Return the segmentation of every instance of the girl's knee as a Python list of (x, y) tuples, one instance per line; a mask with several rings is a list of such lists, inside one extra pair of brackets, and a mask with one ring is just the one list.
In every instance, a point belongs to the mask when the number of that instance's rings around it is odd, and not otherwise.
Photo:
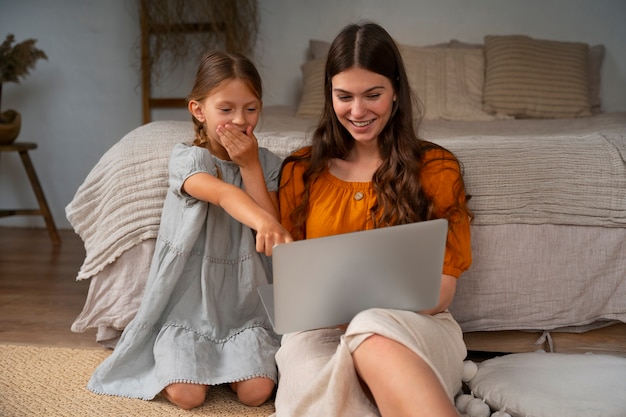
[(182, 409), (189, 410), (197, 407), (203, 404), (205, 400), (208, 388), (206, 385), (192, 384), (176, 383), (168, 386), (163, 390), (163, 394), (168, 400)]
[(275, 383), (271, 379), (259, 377), (231, 384), (232, 389), (236, 392), (240, 402), (246, 405), (255, 407), (260, 406), (266, 402), (274, 393)]

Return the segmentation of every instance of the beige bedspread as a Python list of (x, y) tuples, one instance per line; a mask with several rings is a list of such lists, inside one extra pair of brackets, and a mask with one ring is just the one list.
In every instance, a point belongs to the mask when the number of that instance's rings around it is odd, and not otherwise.
[[(425, 122), (419, 131), (422, 137), (439, 143), (457, 154), (464, 164), (468, 191), (474, 196), (470, 203), (479, 225), (492, 225), (512, 223), (529, 224), (567, 224), (583, 226), (626, 227), (626, 113), (615, 113), (574, 120), (516, 120), (481, 122)], [(157, 235), (162, 202), (167, 188), (167, 163), (172, 145), (193, 138), (191, 122), (161, 121), (142, 126), (129, 133), (105, 153), (89, 174), (66, 209), (67, 218), (85, 243), (87, 255), (76, 279), (90, 278), (134, 245)], [(283, 157), (309, 140), (306, 127), (312, 125), (312, 121), (285, 117), (285, 109), (265, 109), (258, 134), (259, 143)]]

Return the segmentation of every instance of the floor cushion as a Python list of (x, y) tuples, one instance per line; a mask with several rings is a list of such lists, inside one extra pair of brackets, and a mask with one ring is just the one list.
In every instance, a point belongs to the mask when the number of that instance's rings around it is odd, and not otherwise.
[(579, 354), (549, 353), (541, 352), (511, 354), (489, 359), (478, 364), (476, 373), (467, 382), (473, 396), (480, 399), (490, 407), (491, 411), (508, 414), (513, 417), (624, 417), (626, 413), (626, 358), (607, 354)]

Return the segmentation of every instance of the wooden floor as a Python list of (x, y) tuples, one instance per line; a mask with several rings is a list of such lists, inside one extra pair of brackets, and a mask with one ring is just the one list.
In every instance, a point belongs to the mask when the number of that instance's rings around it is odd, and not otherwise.
[[(45, 229), (32, 229), (0, 227), (0, 344), (16, 344), (92, 348), (103, 349), (95, 340), (95, 329), (82, 333), (73, 333), (69, 328), (82, 309), (88, 289), (89, 281), (76, 281), (75, 277), (84, 259), (85, 253), (82, 241), (72, 230), (60, 230), (62, 245), (53, 245)], [(626, 323), (585, 333), (583, 339), (580, 335), (565, 333), (552, 333), (555, 351), (574, 353), (594, 352), (613, 353), (626, 356)], [(549, 350), (547, 344), (536, 345), (540, 333), (507, 331), (509, 332), (482, 332), (465, 334), (465, 341), (469, 350), (476, 356), (515, 352), (525, 352), (540, 349)]]
[(71, 324), (81, 311), (88, 289), (89, 281), (76, 281), (75, 277), (83, 261), (85, 253), (82, 241), (73, 231), (60, 229), (61, 245), (53, 245), (45, 229), (36, 229), (0, 227), (0, 344), (16, 344), (92, 348), (103, 349), (95, 340), (95, 331), (82, 333), (73, 333), (70, 329)]

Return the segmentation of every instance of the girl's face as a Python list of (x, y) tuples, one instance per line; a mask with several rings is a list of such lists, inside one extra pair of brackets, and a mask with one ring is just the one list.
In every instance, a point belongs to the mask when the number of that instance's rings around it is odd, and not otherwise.
[(227, 156), (216, 130), (220, 126), (228, 124), (234, 125), (246, 134), (251, 134), (259, 120), (262, 103), (246, 83), (238, 79), (233, 79), (225, 81), (211, 92), (206, 98), (200, 101), (190, 101), (189, 110), (196, 119), (205, 125), (206, 130), (209, 141), (209, 149), (219, 157)]
[(352, 67), (333, 76), (331, 80), (332, 90), (332, 101), (334, 110), (339, 121), (348, 131), (357, 142), (375, 142), (391, 117), (395, 96), (393, 86), (387, 77), (359, 67)]

